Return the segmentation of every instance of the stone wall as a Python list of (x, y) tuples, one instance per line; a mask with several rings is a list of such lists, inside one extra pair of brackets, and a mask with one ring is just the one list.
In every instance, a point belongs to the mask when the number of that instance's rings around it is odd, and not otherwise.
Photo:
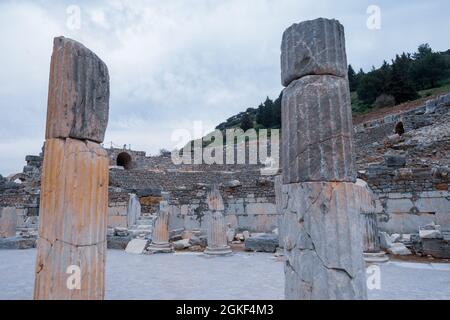
[[(365, 180), (379, 197), (377, 211), (380, 215), (380, 227), (390, 232), (405, 232), (415, 230), (425, 222), (432, 221), (450, 227), (449, 167), (450, 163), (450, 94), (429, 101), (423, 106), (401, 113), (390, 115), (354, 126), (358, 177)], [(238, 229), (254, 231), (269, 232), (277, 227), (275, 206), (274, 177), (261, 175), (262, 165), (241, 164), (227, 165), (188, 164), (174, 165), (170, 155), (147, 156), (145, 152), (118, 148), (107, 149), (111, 167), (109, 172), (110, 178), (109, 208), (110, 226), (126, 226), (126, 209), (130, 193), (138, 194), (143, 214), (154, 215), (157, 211), (160, 202), (165, 196), (171, 207), (171, 228), (201, 228), (205, 227), (203, 213), (206, 209), (206, 190), (209, 185), (218, 184), (226, 206), (225, 214), (227, 222)], [(27, 156), (23, 172), (0, 181), (0, 207), (15, 206), (18, 210), (19, 227), (37, 223), (39, 200), (40, 171), (42, 164), (43, 154), (36, 156)], [(117, 155), (124, 152), (130, 155), (132, 165), (127, 170), (117, 166)], [(403, 122), (405, 133), (401, 136), (392, 135), (398, 122)], [(18, 179), (22, 183), (14, 183)]]
[[(442, 226), (443, 229), (450, 229), (450, 94), (426, 102), (425, 105), (409, 111), (364, 123), (355, 127), (358, 156), (359, 178), (364, 179), (378, 197), (377, 204), (377, 211), (379, 215), (380, 229), (392, 233), (417, 233), (420, 226), (433, 222)], [(393, 135), (395, 126), (398, 122), (402, 122), (405, 132), (401, 135)]]

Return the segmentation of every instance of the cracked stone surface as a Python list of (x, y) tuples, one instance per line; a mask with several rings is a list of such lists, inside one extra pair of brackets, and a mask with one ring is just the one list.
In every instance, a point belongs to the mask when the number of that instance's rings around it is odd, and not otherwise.
[(103, 142), (108, 120), (110, 91), (109, 86), (109, 76), (106, 64), (91, 51), (81, 44), (73, 40), (62, 37), (55, 38), (51, 61), (49, 87), (47, 116), (46, 139), (55, 138), (74, 138), (84, 140), (90, 140), (99, 143)]
[(284, 212), (284, 226), (285, 230), (284, 245), (286, 257), (285, 270), (286, 277), (285, 292), (287, 299), (367, 299), (366, 291), (363, 256), (362, 251), (362, 235), (358, 194), (355, 184), (339, 182), (312, 182), (306, 183), (283, 185), (282, 207)]
[(4, 238), (13, 237), (16, 235), (17, 217), (16, 208), (14, 207), (0, 207), (0, 238)]
[[(48, 139), (45, 144), (40, 205), (40, 220), (37, 258), (36, 263), (36, 276), (35, 299), (102, 299), (104, 294), (104, 259), (106, 247), (106, 236), (108, 197), (108, 169), (109, 161), (105, 150), (99, 145), (93, 142), (70, 139)], [(67, 279), (67, 267), (75, 265), (81, 268), (81, 283), (84, 289), (80, 290), (69, 290), (66, 283)]]
[(287, 86), (294, 80), (302, 77), (306, 75), (333, 75), (343, 77), (347, 77), (347, 63), (345, 45), (344, 27), (336, 20), (332, 19), (319, 18), (317, 19), (294, 24), (283, 32), (281, 48), (281, 76), (283, 86)]
[(356, 174), (353, 143), (353, 129), (351, 116), (350, 95), (348, 85), (348, 81), (344, 78), (326, 75), (315, 76), (306, 76), (293, 82), (283, 91), (282, 104), (282, 154), (283, 184), (307, 181), (348, 181), (355, 182)]

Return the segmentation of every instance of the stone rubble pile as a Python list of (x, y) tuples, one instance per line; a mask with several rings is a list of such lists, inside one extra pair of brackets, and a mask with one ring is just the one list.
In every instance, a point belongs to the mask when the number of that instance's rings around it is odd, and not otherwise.
[(389, 234), (385, 232), (380, 232), (379, 235), (382, 249), (386, 250), (393, 255), (407, 255), (430, 256), (436, 258), (450, 259), (450, 230), (446, 231), (441, 229), (441, 226), (434, 223), (430, 223), (420, 227), (417, 233), (409, 234)]

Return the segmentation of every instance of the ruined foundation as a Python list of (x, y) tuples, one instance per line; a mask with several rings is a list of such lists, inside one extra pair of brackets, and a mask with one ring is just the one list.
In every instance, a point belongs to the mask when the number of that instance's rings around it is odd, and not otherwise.
[(109, 164), (107, 153), (98, 143), (103, 141), (108, 117), (109, 91), (109, 79), (107, 67), (96, 55), (79, 43), (72, 40), (61, 37), (55, 38), (51, 64), (48, 104), (46, 137), (41, 187), (40, 210), (40, 218), (34, 299), (104, 299), (104, 273), (108, 200), (108, 168)]
[(360, 222), (360, 200), (358, 187), (355, 183), (356, 173), (353, 151), (352, 123), (348, 82), (346, 75), (347, 66), (343, 28), (337, 20), (320, 19), (292, 25), (283, 35), (281, 59), (282, 63), (282, 84), (288, 87), (283, 91), (282, 106), (282, 158), (283, 178), (281, 210), (284, 214), (284, 245), (286, 257), (285, 268), (285, 299), (367, 299), (362, 248), (362, 232)]

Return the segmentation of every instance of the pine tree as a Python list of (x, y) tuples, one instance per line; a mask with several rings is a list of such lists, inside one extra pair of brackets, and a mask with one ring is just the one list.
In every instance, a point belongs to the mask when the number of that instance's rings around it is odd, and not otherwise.
[(243, 117), (241, 122), (240, 127), (243, 131), (246, 131), (254, 127), (254, 125), (253, 121), (248, 113), (245, 113)]
[(357, 75), (356, 74), (352, 66), (350, 64), (348, 67), (348, 77), (350, 89), (351, 92), (356, 91), (358, 83)]
[(418, 98), (418, 94), (411, 79), (411, 72), (412, 60), (409, 54), (404, 53), (401, 55), (396, 55), (396, 59), (392, 61), (392, 82), (390, 88), (390, 92), (392, 96), (394, 96), (396, 103), (401, 103), (407, 101), (413, 100)]

